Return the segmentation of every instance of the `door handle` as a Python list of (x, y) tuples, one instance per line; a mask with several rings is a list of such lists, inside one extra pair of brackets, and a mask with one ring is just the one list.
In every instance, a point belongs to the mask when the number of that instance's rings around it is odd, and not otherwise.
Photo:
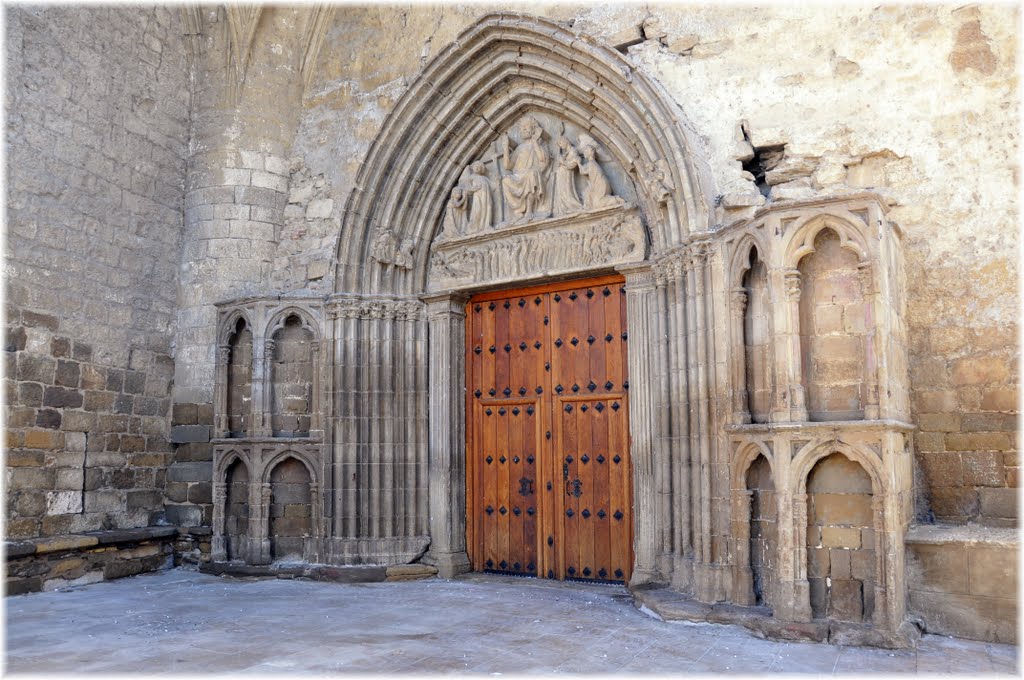
[(581, 496), (583, 492), (582, 490), (583, 484), (580, 479), (575, 479), (566, 483), (566, 493), (577, 498)]

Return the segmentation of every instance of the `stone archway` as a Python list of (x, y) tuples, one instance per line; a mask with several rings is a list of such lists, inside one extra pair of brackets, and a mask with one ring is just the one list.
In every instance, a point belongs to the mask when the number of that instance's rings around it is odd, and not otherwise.
[[(633, 583), (656, 580), (658, 539), (654, 460), (656, 383), (651, 352), (656, 312), (666, 303), (657, 297), (651, 257), (684, 244), (691, 233), (706, 230), (712, 209), (707, 197), (710, 174), (690, 149), (680, 111), (658, 85), (614, 50), (550, 20), (507, 12), (484, 17), (433, 60), (396, 105), (373, 144), (345, 209), (338, 250), (335, 302), (335, 362), (345, 363), (348, 350), (339, 339), (385, 335), (401, 342), (422, 340), (401, 323), (411, 318), (405, 300), (420, 299), (426, 303), (427, 354), (408, 369), (415, 388), (427, 388), (427, 426), (410, 434), (417, 461), (426, 453), (429, 508), (417, 508), (429, 517), (430, 548), (427, 557), (447, 576), (468, 568), (465, 546), (465, 506), (464, 305), (468, 292), (486, 287), (619, 270), (626, 277), (631, 383), (630, 429), (634, 464), (636, 559)], [(552, 207), (544, 218), (521, 220), (516, 208), (491, 220), (508, 228), (505, 235), (473, 233), (440, 240), (468, 250), (487, 242), (515, 253), (530, 249), (554, 252), (572, 242), (593, 243), (599, 235), (616, 232), (621, 243), (580, 250), (588, 257), (557, 261), (516, 259), (511, 269), (489, 268), (485, 256), (462, 274), (450, 263), (451, 248), (438, 246), (454, 186), (474, 190), (489, 151), (503, 156), (504, 166), (494, 178), (504, 191), (518, 171), (513, 154), (499, 152), (499, 138), (515, 137), (513, 147), (528, 142), (518, 127), (528, 116), (557, 121), (580, 157), (605, 168), (613, 196), (617, 177), (633, 192), (618, 203), (591, 196), (581, 215), (567, 215)], [(345, 440), (361, 437), (357, 428), (337, 417), (335, 440), (340, 442), (340, 468), (346, 465)], [(364, 319), (359, 315), (366, 305), (382, 305), (383, 313)], [(346, 536), (355, 530), (336, 522), (335, 536)], [(544, 213), (531, 203), (524, 214)], [(347, 378), (336, 371), (336, 387)]]

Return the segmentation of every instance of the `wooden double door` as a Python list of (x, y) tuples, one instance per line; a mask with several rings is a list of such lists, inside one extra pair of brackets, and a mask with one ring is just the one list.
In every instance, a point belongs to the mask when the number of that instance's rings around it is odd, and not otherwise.
[(629, 452), (626, 299), (622, 277), (607, 277), (476, 295), (467, 303), (467, 538), (473, 570), (549, 578), (629, 582), (633, 559), (632, 477)]

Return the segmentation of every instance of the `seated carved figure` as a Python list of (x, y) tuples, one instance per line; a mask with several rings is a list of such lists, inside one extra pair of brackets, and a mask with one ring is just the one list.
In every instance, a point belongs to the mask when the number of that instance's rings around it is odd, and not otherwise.
[(542, 212), (545, 195), (545, 177), (550, 159), (549, 154), (541, 142), (543, 130), (534, 117), (526, 116), (520, 123), (521, 140), (514, 151), (510, 152), (511, 141), (506, 134), (504, 139), (503, 161), (508, 172), (501, 179), (502, 191), (508, 211), (507, 218), (514, 222), (524, 222), (534, 217), (547, 217), (547, 214), (537, 215)]

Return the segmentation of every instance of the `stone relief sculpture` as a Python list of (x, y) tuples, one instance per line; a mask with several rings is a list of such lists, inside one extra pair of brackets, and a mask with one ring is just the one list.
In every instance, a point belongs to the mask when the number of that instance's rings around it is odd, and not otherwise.
[(673, 193), (674, 189), (671, 182), (671, 173), (666, 163), (662, 158), (653, 163), (648, 163), (646, 169), (648, 174), (647, 183), (648, 190), (652, 198), (661, 204)]
[(370, 257), (382, 266), (391, 265), (401, 269), (412, 269), (414, 262), (415, 241), (410, 238), (399, 242), (393, 230), (389, 226), (380, 230), (371, 244)]
[(452, 189), (443, 220), (442, 238), (450, 239), (479, 233), (493, 226), (493, 214), (492, 183), (486, 175), (486, 165), (480, 161), (475, 161), (464, 170), (458, 184)]
[(525, 224), (504, 230), (492, 230), (471, 240), (459, 241), (435, 241), (431, 255), (428, 289), (434, 290), (452, 287), (516, 281), (540, 275), (564, 274), (599, 266), (606, 267), (638, 261), (644, 258), (646, 236), (639, 215), (634, 208), (618, 213), (585, 212), (540, 223)]
[[(520, 118), (512, 131), (496, 138), (485, 155), (473, 161), (463, 170), (457, 183), (451, 190), (444, 209), (438, 242), (451, 242), (545, 220), (554, 220), (590, 212), (625, 207), (635, 200), (628, 177), (622, 167), (616, 164), (603, 165), (598, 160), (600, 149), (598, 142), (590, 135), (549, 114), (532, 113)], [(667, 168), (658, 167), (662, 177), (667, 177)], [(617, 195), (625, 190), (627, 196)]]
[(584, 207), (577, 190), (575, 182), (575, 176), (580, 167), (582, 160), (577, 150), (566, 137), (560, 136), (557, 142), (558, 156), (555, 180), (554, 203), (554, 215), (561, 215), (571, 214), (582, 211)]
[(580, 173), (589, 180), (583, 198), (584, 208), (590, 210), (622, 206), (625, 203), (623, 199), (612, 195), (610, 185), (604, 172), (596, 159), (597, 149), (597, 143), (590, 135), (582, 134), (578, 137), (584, 160), (580, 166)]
[(550, 155), (542, 143), (544, 130), (533, 116), (526, 116), (520, 121), (519, 128), (522, 140), (510, 154), (512, 142), (507, 134), (503, 139), (503, 160), (508, 172), (502, 178), (501, 183), (503, 196), (513, 223), (522, 223), (535, 218), (549, 217), (550, 213), (542, 211), (545, 195), (546, 175), (550, 161)]

